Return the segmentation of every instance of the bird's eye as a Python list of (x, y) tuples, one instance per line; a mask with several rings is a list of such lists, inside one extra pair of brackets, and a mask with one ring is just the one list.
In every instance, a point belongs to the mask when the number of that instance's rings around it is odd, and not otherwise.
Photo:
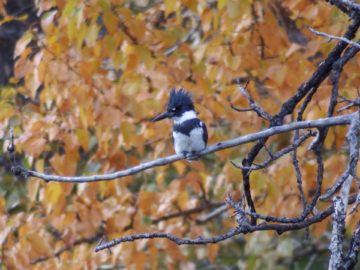
[(174, 106), (171, 110), (172, 112), (173, 110), (173, 112), (177, 110), (176, 106), (175, 108)]

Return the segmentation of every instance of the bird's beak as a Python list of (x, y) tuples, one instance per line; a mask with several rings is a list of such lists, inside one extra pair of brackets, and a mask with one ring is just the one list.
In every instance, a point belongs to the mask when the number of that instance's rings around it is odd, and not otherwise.
[(154, 117), (151, 121), (154, 122), (162, 120), (166, 118), (171, 118), (172, 116), (172, 114), (166, 111), (167, 112), (164, 112)]

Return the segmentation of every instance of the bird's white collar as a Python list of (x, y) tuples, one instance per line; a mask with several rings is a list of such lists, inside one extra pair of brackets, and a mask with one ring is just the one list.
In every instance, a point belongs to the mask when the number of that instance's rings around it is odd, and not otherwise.
[(186, 121), (192, 119), (197, 118), (197, 115), (195, 111), (193, 110), (189, 110), (191, 111), (187, 111), (183, 113), (180, 117), (173, 117), (174, 124), (181, 124)]

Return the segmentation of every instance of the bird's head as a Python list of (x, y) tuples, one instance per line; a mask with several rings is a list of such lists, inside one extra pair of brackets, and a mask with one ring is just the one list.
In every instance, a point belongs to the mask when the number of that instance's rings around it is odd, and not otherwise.
[(173, 119), (171, 120), (178, 121), (187, 113), (189, 116), (196, 115), (194, 108), (194, 105), (192, 101), (191, 95), (183, 89), (175, 90), (177, 89), (172, 89), (166, 111), (158, 115), (152, 119), (153, 122), (162, 120), (166, 118)]

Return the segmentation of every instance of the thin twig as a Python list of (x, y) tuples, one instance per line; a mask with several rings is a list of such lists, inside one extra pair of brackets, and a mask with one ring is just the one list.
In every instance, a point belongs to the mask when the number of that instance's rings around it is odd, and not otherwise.
[(202, 206), (196, 207), (189, 209), (183, 210), (166, 215), (152, 220), (152, 223), (155, 224), (160, 223), (158, 222), (164, 221), (175, 218), (180, 217), (184, 217), (197, 213), (201, 212), (205, 210), (215, 208), (223, 205), (223, 203), (207, 203)]
[(268, 166), (269, 164), (285, 155), (286, 154), (292, 151), (302, 144), (305, 140), (312, 136), (316, 136), (316, 132), (310, 131), (307, 132), (307, 133), (303, 135), (297, 140), (292, 144), (288, 146), (273, 154), (272, 153), (272, 157), (260, 164), (253, 165), (250, 167), (244, 167), (244, 166), (240, 164), (236, 164), (235, 162), (231, 161), (232, 165), (236, 167), (237, 168), (242, 169), (257, 170), (262, 169)]
[(243, 87), (241, 84), (241, 79), (237, 79), (236, 82), (241, 92), (249, 102), (250, 108), (240, 109), (242, 108), (236, 108), (229, 100), (231, 108), (239, 112), (254, 111), (260, 117), (268, 121), (271, 121), (272, 117), (272, 116), (259, 106), (257, 105), (249, 93), (248, 94), (247, 87), (249, 83), (249, 81), (247, 81)]
[(348, 43), (348, 44), (358, 48), (360, 49), (360, 44), (356, 42), (350, 40), (344, 37), (341, 37), (332, 35), (319, 31), (316, 30), (310, 27), (307, 28), (313, 33), (319, 36), (321, 36), (329, 38), (331, 40), (339, 40)]
[[(76, 246), (86, 243), (91, 244), (95, 243), (101, 236), (103, 233), (103, 231), (99, 231), (96, 235), (89, 237), (82, 238), (75, 241), (70, 245), (66, 245), (63, 247), (54, 252), (55, 253), (51, 256), (43, 256), (35, 259), (31, 261), (31, 264), (35, 264), (46, 261), (55, 257), (59, 257), (63, 252), (71, 250)], [(98, 243), (98, 245), (101, 245), (105, 239), (103, 236)]]

